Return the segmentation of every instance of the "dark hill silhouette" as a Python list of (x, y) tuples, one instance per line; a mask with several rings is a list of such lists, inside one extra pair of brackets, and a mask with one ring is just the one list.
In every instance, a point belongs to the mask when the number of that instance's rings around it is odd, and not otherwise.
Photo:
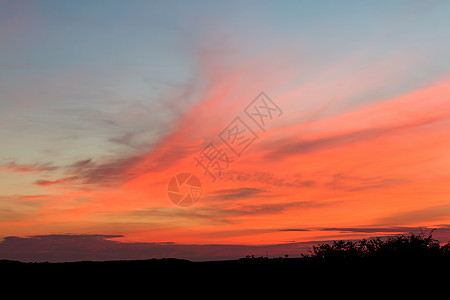
[(400, 235), (382, 239), (380, 238), (364, 239), (356, 241), (347, 241), (341, 240), (331, 243), (319, 244), (313, 247), (309, 254), (298, 258), (280, 257), (276, 258), (258, 257), (250, 255), (237, 260), (194, 262), (188, 260), (171, 258), (159, 259), (136, 260), (88, 261), (57, 263), (27, 263), (9, 260), (0, 260), (0, 266), (3, 270), (7, 268), (50, 269), (60, 270), (65, 269), (119, 269), (150, 268), (155, 270), (166, 269), (166, 270), (199, 268), (204, 269), (224, 269), (229, 268), (236, 269), (269, 268), (283, 268), (314, 269), (341, 264), (366, 266), (370, 264), (380, 266), (431, 264), (450, 265), (450, 242), (443, 244), (433, 238), (433, 230), (428, 234), (422, 232), (418, 234)]
[(309, 255), (295, 258), (283, 257), (274, 258), (247, 256), (238, 260), (195, 262), (187, 260), (170, 258), (162, 259), (133, 260), (88, 261), (57, 263), (29, 263), (7, 260), (0, 260), (0, 271), (15, 283), (19, 278), (21, 282), (50, 282), (60, 285), (65, 285), (82, 282), (88, 286), (97, 286), (100, 282), (110, 287), (127, 285), (136, 286), (173, 286), (167, 291), (176, 290), (182, 285), (187, 289), (198, 285), (216, 286), (219, 290), (240, 287), (263, 290), (269, 287), (282, 286), (289, 289), (306, 288), (310, 285), (321, 286), (321, 289), (331, 285), (348, 286), (364, 285), (369, 286), (376, 281), (382, 281), (389, 286), (398, 285), (400, 280), (405, 283), (424, 282), (439, 279), (443, 280), (447, 273), (442, 271), (450, 268), (450, 243), (442, 245), (432, 237), (432, 231), (428, 235), (423, 232), (419, 234), (401, 235), (383, 239), (377, 238), (355, 241), (336, 241), (332, 243), (314, 246)]

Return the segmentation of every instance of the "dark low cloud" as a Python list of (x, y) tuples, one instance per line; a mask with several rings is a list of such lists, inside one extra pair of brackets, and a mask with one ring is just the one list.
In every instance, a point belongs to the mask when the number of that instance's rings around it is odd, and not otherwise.
[[(416, 233), (422, 231), (420, 230), (426, 231), (430, 231), (434, 228), (424, 227), (423, 228), (417, 227), (398, 226), (386, 227), (379, 227), (373, 226), (375, 227), (329, 227), (319, 229), (322, 231), (344, 232), (365, 233), (399, 233), (403, 234), (408, 233)], [(444, 228), (443, 230), (449, 230)]]
[(329, 232), (352, 233), (364, 233), (381, 235), (388, 234), (406, 234), (413, 233), (418, 234), (422, 232), (426, 234), (433, 232), (434, 237), (442, 242), (447, 242), (450, 238), (450, 225), (446, 224), (442, 224), (435, 227), (422, 226), (424, 227), (416, 226), (377, 226), (347, 227), (332, 227), (310, 228), (287, 228), (279, 229), (279, 231), (289, 232), (306, 231), (324, 231)]
[[(434, 228), (422, 227), (423, 228), (417, 227), (397, 226), (387, 227), (383, 227), (371, 226), (369, 227), (335, 227), (313, 228), (291, 228), (279, 229), (279, 231), (294, 231), (292, 232), (299, 231), (330, 231), (344, 232), (367, 233), (381, 233), (385, 232), (394, 233), (399, 233), (416, 232), (422, 230), (430, 230)], [(445, 230), (449, 230), (448, 228), (444, 227)]]
[[(321, 243), (329, 243), (333, 240), (303, 242), (287, 241), (283, 243), (268, 245), (232, 245), (210, 244), (197, 245), (193, 244), (179, 244), (168, 241), (154, 242), (124, 242), (116, 241), (123, 235), (85, 234), (87, 235), (64, 234), (60, 235), (41, 235), (25, 237), (17, 237), (13, 236), (5, 237), (0, 244), (0, 259), (7, 259), (28, 262), (35, 262), (94, 261), (117, 260), (133, 260), (157, 258), (178, 258), (199, 261), (231, 259), (238, 259), (247, 255), (279, 257), (287, 254), (293, 257), (308, 253), (312, 246)], [(394, 234), (407, 234), (411, 232), (418, 233), (422, 230), (428, 234), (433, 228), (425, 227), (327, 227), (312, 229), (293, 228), (281, 229), (277, 231), (331, 231), (378, 234), (374, 236), (382, 236)], [(450, 225), (443, 224), (433, 233), (434, 237), (443, 242), (450, 240)]]
[(311, 243), (291, 243), (260, 246), (207, 244), (203, 245), (179, 244), (170, 242), (152, 243), (122, 243), (113, 239), (122, 235), (96, 235), (45, 235), (25, 237), (6, 237), (0, 244), (0, 259), (16, 260), (28, 262), (39, 262), (48, 261), (52, 262), (75, 261), (91, 261), (145, 259), (156, 258), (180, 258), (195, 261), (230, 259), (237, 259), (248, 255), (263, 256), (267, 254), (278, 257), (287, 254), (300, 257), (300, 253), (305, 253), (311, 247)]
[(332, 231), (345, 232), (366, 233), (383, 233), (381, 232), (397, 233), (414, 232), (418, 230), (418, 228), (414, 227), (360, 227), (330, 227), (328, 228), (322, 228), (319, 230), (324, 231)]

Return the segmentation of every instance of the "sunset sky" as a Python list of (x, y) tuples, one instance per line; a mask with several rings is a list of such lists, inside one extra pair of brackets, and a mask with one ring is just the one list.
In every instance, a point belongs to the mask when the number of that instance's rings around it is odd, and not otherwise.
[[(277, 246), (274, 255), (288, 250), (294, 253), (308, 242), (372, 237), (440, 227), (435, 234), (446, 243), (450, 238), (450, 1), (193, 1), (58, 1), (4, 0), (0, 2), (0, 202), (0, 257), (36, 260), (44, 252), (59, 251), (56, 260), (158, 257), (175, 256), (197, 259), (235, 257), (258, 248), (264, 252)], [(191, 174), (201, 182), (201, 197), (190, 206), (172, 203), (168, 189), (171, 178), (180, 173)], [(67, 247), (93, 253), (101, 248), (120, 248), (118, 256), (76, 256)], [(135, 251), (157, 245), (162, 252)], [(199, 162), (210, 163), (209, 174)], [(62, 239), (67, 248), (54, 248)], [(185, 185), (179, 193), (191, 193)], [(216, 244), (216, 250), (204, 250)]]

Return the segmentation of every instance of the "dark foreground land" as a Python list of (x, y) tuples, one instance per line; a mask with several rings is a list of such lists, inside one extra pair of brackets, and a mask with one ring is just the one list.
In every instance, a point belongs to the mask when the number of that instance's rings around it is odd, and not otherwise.
[(446, 277), (450, 269), (450, 248), (449, 244), (442, 245), (430, 235), (418, 234), (406, 236), (402, 235), (383, 240), (379, 239), (352, 241), (338, 241), (331, 244), (323, 244), (314, 247), (310, 255), (299, 258), (270, 258), (250, 256), (236, 260), (224, 261), (192, 262), (187, 260), (168, 258), (131, 261), (114, 261), (94, 262), (90, 261), (57, 263), (27, 263), (5, 260), (0, 260), (0, 273), (19, 278), (29, 277), (37, 279), (48, 278), (63, 280), (76, 277), (80, 280), (113, 282), (127, 279), (138, 282), (162, 282), (177, 284), (190, 281), (197, 282), (224, 280), (242, 284), (250, 281), (254, 281), (260, 284), (278, 282), (299, 282), (303, 280), (326, 281), (351, 277), (363, 281), (375, 277), (394, 280), (407, 277), (414, 278), (415, 282), (421, 278)]
[(441, 258), (413, 257), (415, 258), (385, 259), (340, 259), (332, 261), (325, 261), (308, 258), (281, 258), (275, 259), (255, 258), (227, 261), (193, 262), (179, 259), (156, 259), (129, 261), (79, 262), (57, 263), (24, 263), (9, 261), (0, 261), (0, 271), (14, 281), (41, 286), (47, 284), (54, 286), (71, 287), (75, 284), (84, 290), (86, 286), (96, 288), (125, 288), (131, 286), (156, 289), (176, 293), (205, 287), (219, 289), (220, 293), (243, 289), (252, 292), (256, 287), (263, 295), (265, 290), (276, 290), (282, 287), (286, 290), (300, 289), (304, 291), (318, 286), (329, 292), (331, 286), (344, 289), (369, 288), (380, 284), (386, 287), (406, 286), (412, 289), (416, 287), (435, 289), (439, 286), (443, 287), (448, 285), (450, 266), (450, 258)]

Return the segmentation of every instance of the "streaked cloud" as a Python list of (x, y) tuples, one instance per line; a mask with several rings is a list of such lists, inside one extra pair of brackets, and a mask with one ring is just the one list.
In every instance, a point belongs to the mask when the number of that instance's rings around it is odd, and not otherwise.
[(76, 175), (72, 177), (68, 177), (55, 180), (46, 180), (42, 179), (35, 181), (36, 186), (37, 185), (44, 186), (49, 186), (53, 185), (64, 184), (69, 183), (77, 179)]
[(277, 175), (273, 173), (261, 171), (248, 172), (246, 171), (230, 171), (225, 173), (224, 173), (221, 179), (228, 181), (247, 182), (253, 182), (272, 186), (283, 187), (312, 187), (316, 185), (316, 181), (301, 178), (303, 177), (299, 174), (295, 174), (294, 176), (286, 178)]
[(450, 205), (435, 205), (424, 207), (420, 209), (413, 210), (407, 211), (401, 211), (396, 213), (389, 216), (383, 217), (376, 220), (376, 224), (383, 225), (389, 225), (412, 224), (421, 224), (426, 223), (433, 222), (437, 224), (443, 220), (447, 220), (450, 214)]
[(342, 173), (337, 173), (332, 176), (332, 180), (326, 183), (326, 186), (333, 189), (339, 189), (343, 190), (356, 192), (365, 190), (381, 188), (385, 188), (405, 183), (406, 180), (399, 178), (392, 178), (370, 177), (363, 177), (353, 176)]
[(266, 154), (266, 159), (285, 159), (291, 155), (302, 155), (318, 151), (327, 150), (337, 147), (349, 146), (354, 143), (370, 140), (373, 140), (380, 136), (406, 130), (428, 125), (437, 122), (448, 119), (449, 115), (444, 115), (397, 125), (393, 126), (377, 127), (360, 130), (348, 133), (325, 137), (311, 140), (285, 141), (277, 141), (278, 146), (273, 150)]
[(265, 194), (265, 190), (259, 189), (258, 188), (242, 187), (243, 188), (230, 189), (220, 190), (214, 191), (211, 196), (210, 194), (207, 198), (209, 200), (237, 200), (250, 198), (257, 197), (265, 197), (270, 196)]
[(14, 161), (10, 162), (2, 165), (0, 165), (0, 170), (4, 171), (5, 172), (16, 172), (20, 173), (37, 172), (54, 171), (58, 169), (60, 167), (56, 166), (55, 166), (50, 163), (46, 163), (42, 164), (38, 163), (30, 164), (18, 164)]

